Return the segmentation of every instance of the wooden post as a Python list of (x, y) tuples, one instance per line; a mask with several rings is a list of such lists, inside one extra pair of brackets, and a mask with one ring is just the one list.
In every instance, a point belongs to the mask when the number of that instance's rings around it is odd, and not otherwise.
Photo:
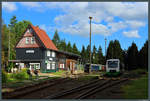
[(91, 73), (91, 21), (92, 17), (89, 17), (90, 21), (90, 62), (89, 73)]

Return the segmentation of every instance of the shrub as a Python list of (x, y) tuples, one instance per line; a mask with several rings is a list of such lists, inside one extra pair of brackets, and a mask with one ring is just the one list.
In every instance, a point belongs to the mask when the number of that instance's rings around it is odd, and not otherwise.
[(6, 71), (2, 69), (2, 83), (6, 83), (8, 79), (8, 76), (6, 72), (4, 72)]
[(27, 73), (27, 69), (25, 68), (23, 69), (18, 73), (11, 74), (13, 75), (11, 77), (18, 79), (18, 80), (29, 79), (29, 75)]

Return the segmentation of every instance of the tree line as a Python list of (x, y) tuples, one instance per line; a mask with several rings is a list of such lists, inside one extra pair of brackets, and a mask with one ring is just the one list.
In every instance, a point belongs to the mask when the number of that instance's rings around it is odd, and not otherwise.
[[(102, 50), (101, 46), (98, 47), (98, 50), (95, 45), (92, 47), (91, 52), (91, 60), (93, 64), (101, 64), (105, 65), (107, 59), (110, 59), (115, 58), (120, 59), (121, 63), (125, 68), (127, 70), (131, 70), (139, 68), (148, 69), (148, 39), (144, 44), (143, 46), (138, 52), (138, 48), (134, 42), (132, 42), (131, 46), (129, 46), (127, 50), (123, 50), (118, 40), (111, 40), (109, 43), (106, 56), (104, 56)], [(9, 36), (10, 34), (10, 60), (15, 60), (16, 55), (15, 50), (15, 46), (16, 44), (20, 39), (27, 26), (30, 24), (33, 24), (29, 21), (24, 20), (22, 21), (17, 21), (17, 20), (16, 16), (13, 16), (10, 20), (10, 24), (7, 26), (4, 22), (3, 20), (2, 25), (2, 66), (3, 68), (7, 68), (7, 70), (11, 69), (14, 65), (13, 63), (8, 63), (8, 52)], [(58, 49), (62, 51), (65, 51), (80, 55), (81, 57), (81, 62), (82, 64), (89, 63), (90, 52), (90, 48), (89, 44), (86, 48), (83, 44), (81, 51), (79, 51), (76, 45), (76, 43), (73, 43), (73, 46), (69, 40), (68, 44), (65, 39), (60, 39), (58, 32), (58, 30), (56, 30), (54, 34), (54, 36), (52, 40)]]
[[(10, 62), (9, 64), (8, 60), (15, 60), (16, 58), (16, 56), (15, 47), (17, 43), (20, 39), (20, 38), (25, 30), (30, 23), (31, 25), (31, 22), (29, 21), (24, 20), (22, 21), (18, 21), (16, 17), (17, 16), (13, 16), (10, 20), (10, 24), (9, 22), (8, 27), (2, 19), (2, 49), (1, 53), (2, 59), (1, 57), (2, 61), (2, 64), (0, 65), (8, 71), (10, 71), (10, 69), (14, 66), (16, 65)], [(10, 57), (8, 52), (9, 46), (9, 38), (10, 40)]]
[[(139, 68), (146, 69), (148, 69), (148, 40), (145, 42), (143, 47), (138, 51), (138, 49), (137, 45), (133, 42), (132, 42), (131, 46), (129, 46), (127, 50), (123, 50), (121, 47), (120, 42), (117, 40), (111, 40), (109, 43), (107, 50), (107, 52), (106, 56), (104, 56), (102, 50), (101, 46), (97, 49), (95, 45), (92, 47), (91, 52), (91, 62), (94, 64), (101, 64), (105, 65), (107, 59), (119, 59), (121, 64), (122, 69), (123, 67), (127, 70), (131, 70)], [(73, 43), (73, 47), (70, 42), (66, 43), (64, 38), (62, 41), (59, 36), (58, 32), (56, 29), (54, 36), (52, 40), (58, 49), (64, 51), (71, 52), (77, 54), (81, 56), (81, 62), (82, 64), (89, 63), (90, 59), (90, 48), (89, 44), (86, 48), (83, 44), (82, 46), (82, 50), (80, 52), (77, 47), (75, 43)]]

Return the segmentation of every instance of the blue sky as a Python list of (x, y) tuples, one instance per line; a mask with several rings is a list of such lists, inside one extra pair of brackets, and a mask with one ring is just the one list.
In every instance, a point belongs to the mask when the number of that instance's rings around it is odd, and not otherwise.
[(27, 20), (31, 21), (34, 26), (39, 25), (40, 27), (41, 28), (45, 30), (51, 39), (52, 39), (55, 31), (57, 28), (60, 38), (66, 40), (66, 42), (70, 41), (72, 45), (75, 43), (80, 51), (82, 49), (82, 45), (87, 46), (89, 43), (89, 16), (93, 16), (92, 23), (92, 45), (94, 45), (94, 43), (97, 48), (101, 46), (104, 54), (105, 50), (105, 43), (104, 38), (107, 38), (107, 47), (110, 40), (115, 40), (115, 39), (119, 40), (121, 45), (122, 49), (127, 49), (131, 45), (133, 41), (137, 44), (138, 48), (139, 49), (140, 49), (148, 38), (148, 3), (146, 2), (8, 2), (3, 2), (2, 5), (2, 20), (3, 18), (5, 24), (9, 24), (11, 19), (13, 15), (16, 15), (18, 21)]

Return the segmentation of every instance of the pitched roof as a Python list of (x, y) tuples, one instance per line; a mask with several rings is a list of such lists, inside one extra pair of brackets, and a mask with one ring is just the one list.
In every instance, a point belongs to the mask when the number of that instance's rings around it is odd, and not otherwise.
[(36, 33), (37, 35), (40, 39), (46, 48), (57, 51), (58, 50), (54, 43), (52, 41), (46, 33), (45, 31), (36, 26), (36, 27), (31, 24), (30, 25)]

